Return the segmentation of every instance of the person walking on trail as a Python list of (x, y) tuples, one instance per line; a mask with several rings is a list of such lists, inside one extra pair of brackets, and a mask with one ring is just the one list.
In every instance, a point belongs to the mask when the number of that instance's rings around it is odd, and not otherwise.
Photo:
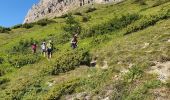
[(73, 38), (71, 40), (71, 46), (73, 49), (77, 48), (77, 42), (78, 42), (77, 38), (77, 34), (73, 35)]
[(45, 58), (46, 54), (46, 42), (43, 42), (41, 45), (42, 54), (43, 54)]
[(33, 43), (32, 46), (32, 52), (35, 53), (36, 53), (37, 46), (36, 43)]
[(46, 47), (47, 45), (47, 53), (48, 59), (51, 59), (52, 57), (53, 45), (51, 40), (47, 43)]

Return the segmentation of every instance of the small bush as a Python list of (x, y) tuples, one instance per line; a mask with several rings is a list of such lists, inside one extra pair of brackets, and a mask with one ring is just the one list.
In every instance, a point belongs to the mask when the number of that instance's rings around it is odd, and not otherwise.
[(42, 26), (46, 26), (48, 24), (56, 22), (48, 19), (43, 19), (38, 21), (37, 20), (36, 24)]
[(59, 18), (67, 18), (69, 14), (64, 14), (58, 17)]
[(2, 69), (0, 69), (0, 76), (3, 76), (5, 73), (6, 72)]
[[(65, 31), (64, 33), (62, 33), (58, 36), (55, 38), (57, 44), (63, 44), (68, 42), (69, 41), (70, 41), (71, 34), (67, 34)], [(56, 38), (57, 38), (57, 39), (56, 40)]]
[(89, 13), (94, 11), (97, 10), (97, 9), (93, 7), (94, 8), (88, 8), (87, 12), (86, 10), (85, 13)]
[(33, 42), (37, 43), (37, 41), (35, 41), (35, 40), (31, 38), (32, 39), (26, 40), (20, 40), (18, 44), (12, 47), (11, 53), (12, 52), (13, 53), (17, 53), (18, 52), (23, 53), (27, 52), (28, 53), (29, 52), (28, 48), (31, 47), (32, 43), (35, 43)]
[(86, 16), (88, 15), (82, 17), (82, 22), (88, 22), (90, 20), (90, 16)]
[(165, 3), (169, 2), (169, 0), (155, 0), (155, 3), (151, 6), (154, 7), (155, 7)]
[(0, 78), (0, 85), (1, 85), (5, 83), (9, 82), (9, 79), (5, 78)]
[(59, 85), (49, 91), (45, 97), (44, 100), (60, 100), (62, 96), (66, 94), (70, 94), (73, 93), (76, 87), (80, 86), (80, 79), (75, 79), (67, 82), (65, 82), (61, 84), (57, 84)]
[(2, 64), (4, 62), (4, 58), (0, 57), (0, 64)]
[(8, 62), (4, 62), (4, 63), (0, 65), (0, 76), (2, 76), (6, 74), (7, 73), (9, 73), (13, 71), (13, 69), (9, 63)]
[(26, 23), (22, 25), (22, 29), (23, 28), (29, 29), (33, 27), (35, 25), (32, 23)]
[(151, 89), (158, 87), (161, 87), (162, 84), (160, 80), (151, 80), (147, 82), (144, 84), (144, 87)]
[(80, 50), (70, 51), (69, 51), (60, 55), (61, 56), (58, 56), (55, 62), (54, 67), (52, 70), (52, 75), (57, 75), (57, 74), (66, 72), (74, 69), (80, 65), (89, 65), (90, 63), (90, 56), (88, 51), (84, 49), (78, 49)]
[(25, 65), (29, 64), (33, 64), (38, 61), (40, 60), (40, 56), (36, 55), (18, 55), (14, 56), (14, 55), (9, 59), (9, 63), (13, 66), (17, 68), (19, 68)]
[(129, 68), (129, 72), (124, 76), (124, 78), (127, 82), (131, 82), (136, 79), (141, 77), (143, 73), (143, 71), (140, 67), (134, 66), (130, 69)]
[(111, 20), (106, 23), (100, 25), (94, 26), (91, 28), (87, 30), (83, 30), (82, 33), (82, 38), (86, 37), (90, 37), (92, 36), (102, 34), (100, 35), (108, 33), (121, 29), (125, 27), (136, 20), (140, 19), (139, 18), (139, 15), (137, 14), (126, 14), (128, 15), (123, 15), (119, 18), (115, 18)]
[(67, 19), (66, 20), (66, 24), (68, 24), (63, 27), (66, 32), (70, 34), (76, 33), (80, 33), (81, 31), (81, 27), (78, 21), (76, 21), (74, 17), (70, 14), (69, 14)]
[(146, 5), (145, 1), (143, 0), (133, 0), (134, 3), (137, 3), (141, 5)]
[(9, 28), (7, 28), (0, 26), (0, 33), (6, 33), (10, 31), (12, 30)]
[(101, 35), (103, 36), (93, 37), (91, 44), (93, 44), (95, 46), (100, 45), (98, 44), (103, 43), (110, 40), (109, 36), (105, 35)]
[(156, 15), (151, 15), (148, 17), (145, 16), (136, 23), (128, 26), (124, 35), (131, 34), (129, 33), (136, 32), (143, 29), (153, 25), (157, 23), (155, 22), (157, 22), (161, 20), (166, 19), (170, 17), (170, 10), (165, 10), (167, 11), (160, 11), (162, 12)]
[(82, 16), (83, 14), (79, 12), (75, 12), (77, 13), (74, 13), (74, 15)]
[(165, 85), (166, 85), (166, 87), (170, 88), (170, 81), (169, 79)]
[(15, 29), (23, 27), (22, 26), (22, 24), (17, 24), (19, 25), (13, 25), (15, 26), (11, 27), (11, 29)]

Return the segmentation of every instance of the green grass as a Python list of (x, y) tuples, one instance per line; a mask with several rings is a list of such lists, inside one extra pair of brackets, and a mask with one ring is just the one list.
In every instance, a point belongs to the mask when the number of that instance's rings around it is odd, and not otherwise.
[[(39, 21), (39, 25), (35, 25), (31, 28), (28, 29), (20, 27), (14, 28), (6, 33), (0, 33), (0, 97), (4, 100), (8, 99), (27, 100), (65, 99), (66, 96), (84, 92), (87, 92), (91, 99), (95, 99), (100, 97), (104, 98), (108, 89), (112, 89), (113, 93), (108, 96), (114, 100), (120, 99), (121, 100), (151, 100), (155, 97), (148, 91), (157, 88), (165, 87), (169, 88), (169, 83), (165, 84), (157, 80), (156, 76), (146, 73), (146, 72), (152, 65), (154, 61), (167, 62), (170, 57), (170, 48), (168, 40), (170, 36), (170, 29), (169, 8), (170, 2), (162, 2), (156, 6), (152, 6), (158, 1), (148, 0), (144, 0), (146, 4), (144, 5), (127, 0), (127, 1), (114, 5), (113, 4), (99, 5), (95, 4), (94, 7), (97, 9), (91, 12), (87, 12), (91, 6), (86, 6), (72, 12), (76, 21), (78, 21), (82, 28), (82, 32), (79, 36), (78, 49), (72, 50), (70, 46), (70, 36), (64, 31), (63, 27), (67, 26), (66, 23), (66, 18), (56, 18), (52, 20), (56, 21), (48, 23), (48, 20)], [(55, 49), (53, 54), (53, 58), (49, 61), (39, 53), (35, 55), (31, 54), (31, 50), (30, 45), (33, 41), (38, 42), (38, 48), (43, 40), (44, 41), (53, 40)], [(91, 60), (97, 56), (97, 67), (88, 67)], [(109, 68), (104, 70), (100, 68), (103, 67), (104, 63), (103, 61), (107, 61)], [(120, 74), (123, 69), (127, 69), (130, 71), (125, 74)], [(88, 16), (89, 18), (86, 22), (82, 21), (84, 16)], [(120, 78), (116, 80), (115, 76), (120, 76)], [(130, 69), (129, 65), (134, 65)], [(145, 46), (146, 43), (150, 45)]]

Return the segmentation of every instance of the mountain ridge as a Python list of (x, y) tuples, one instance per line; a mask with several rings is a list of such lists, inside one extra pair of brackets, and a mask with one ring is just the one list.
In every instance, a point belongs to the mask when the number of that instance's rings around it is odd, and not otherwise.
[(75, 9), (82, 6), (90, 4), (93, 5), (94, 3), (103, 4), (108, 3), (115, 2), (115, 3), (123, 1), (124, 0), (39, 0), (41, 1), (37, 4), (34, 4), (30, 10), (28, 12), (25, 18), (23, 23), (29, 23), (37, 21), (41, 19), (48, 18), (52, 18), (60, 16), (67, 13), (69, 11), (73, 9)]

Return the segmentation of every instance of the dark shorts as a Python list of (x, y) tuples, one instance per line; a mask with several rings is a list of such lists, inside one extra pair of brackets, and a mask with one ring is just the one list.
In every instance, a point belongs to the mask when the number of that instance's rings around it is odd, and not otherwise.
[(33, 50), (32, 48), (33, 52), (37, 52), (36, 51), (35, 47)]
[(47, 51), (48, 55), (52, 53), (52, 49), (47, 49)]
[(75, 43), (71, 43), (71, 46), (73, 49), (77, 47), (77, 44)]

